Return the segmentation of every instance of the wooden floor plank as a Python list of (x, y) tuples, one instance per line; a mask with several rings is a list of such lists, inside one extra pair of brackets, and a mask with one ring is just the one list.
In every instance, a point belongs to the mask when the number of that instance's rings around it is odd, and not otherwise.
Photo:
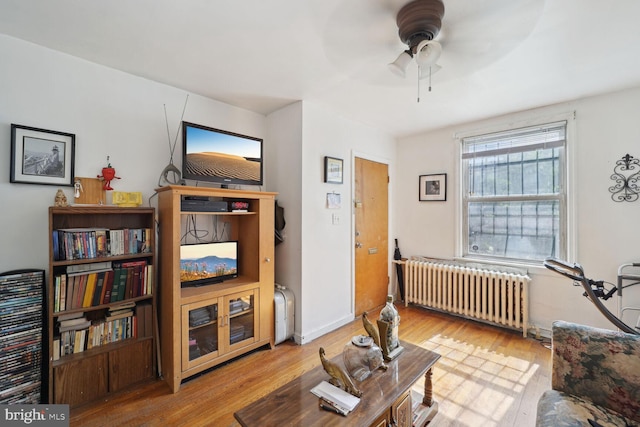
[[(397, 306), (401, 316), (400, 333), (401, 339), (437, 352), (442, 356), (433, 369), (434, 397), (439, 405), (439, 412), (433, 422), (432, 426), (535, 426), (535, 405), (542, 392), (550, 387), (550, 350), (538, 341), (523, 338), (520, 333), (425, 310), (421, 308)], [(238, 426), (233, 417), (234, 412), (320, 364), (317, 348), (324, 347), (329, 358), (338, 354), (354, 335), (365, 334), (360, 318), (302, 347), (287, 341), (273, 348), (254, 352), (183, 383), (178, 393), (171, 394), (167, 385), (161, 380), (145, 383), (102, 400), (71, 410), (70, 426)], [(417, 383), (416, 389), (421, 390), (423, 384)]]

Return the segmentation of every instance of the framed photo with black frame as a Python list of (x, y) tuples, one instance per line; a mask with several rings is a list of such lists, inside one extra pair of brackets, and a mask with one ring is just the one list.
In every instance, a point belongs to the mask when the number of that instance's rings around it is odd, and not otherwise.
[(446, 178), (446, 174), (431, 174), (427, 175), (419, 175), (419, 201), (446, 201), (446, 187), (447, 183)]
[(341, 159), (325, 156), (324, 159), (324, 183), (332, 183), (343, 184), (343, 160)]
[(11, 148), (10, 183), (21, 183), (66, 186), (74, 186), (74, 178), (75, 134), (68, 133), (12, 124), (11, 129)]

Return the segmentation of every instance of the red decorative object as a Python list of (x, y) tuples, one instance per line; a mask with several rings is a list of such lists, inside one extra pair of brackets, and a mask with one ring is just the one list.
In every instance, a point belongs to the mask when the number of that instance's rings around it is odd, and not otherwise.
[(120, 177), (116, 176), (115, 177), (116, 171), (109, 162), (109, 156), (107, 156), (107, 163), (108, 163), (107, 167), (102, 168), (102, 175), (98, 175), (97, 178), (101, 178), (104, 182), (103, 187), (104, 190), (113, 190), (110, 184), (113, 179), (120, 179)]

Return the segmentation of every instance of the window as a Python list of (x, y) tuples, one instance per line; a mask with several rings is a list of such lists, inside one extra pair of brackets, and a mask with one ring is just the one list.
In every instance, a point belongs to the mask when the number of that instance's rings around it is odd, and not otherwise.
[(544, 125), (462, 138), (462, 169), (463, 256), (468, 257), (530, 262), (542, 261), (547, 257), (566, 258), (566, 192), (565, 187), (566, 157), (565, 153), (566, 137), (566, 121)]

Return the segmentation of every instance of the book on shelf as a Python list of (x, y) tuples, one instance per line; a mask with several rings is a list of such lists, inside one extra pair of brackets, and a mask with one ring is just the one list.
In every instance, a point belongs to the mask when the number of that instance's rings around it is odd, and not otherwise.
[(106, 304), (110, 303), (111, 294), (114, 280), (115, 272), (113, 270), (105, 272), (105, 276), (103, 288), (101, 295), (101, 304)]
[(88, 331), (89, 330), (75, 330), (74, 350), (72, 351), (75, 353), (79, 353), (85, 350), (85, 338)]
[(75, 308), (82, 308), (83, 306), (84, 297), (89, 277), (88, 275), (80, 275), (82, 276), (77, 276), (79, 280), (78, 295), (77, 294), (76, 304)]
[(105, 229), (99, 229), (101, 230), (96, 230), (95, 234), (96, 246), (96, 257), (105, 257), (109, 255), (108, 251), (107, 230)]
[(80, 283), (80, 276), (68, 276), (67, 278), (71, 291), (67, 300), (66, 306), (66, 310), (77, 308), (78, 290)]
[(99, 262), (95, 262), (83, 264), (78, 264), (70, 265), (66, 267), (66, 271), (67, 275), (76, 275), (87, 274), (92, 272), (96, 272), (107, 271), (112, 269), (112, 261), (101, 261)]
[(109, 312), (113, 312), (127, 309), (131, 309), (135, 307), (136, 307), (136, 303), (132, 301), (126, 301), (119, 304), (111, 306), (108, 310)]
[(67, 290), (66, 293), (65, 305), (63, 307), (61, 304), (61, 311), (64, 310), (68, 310), (72, 308), (73, 294), (74, 286), (74, 282), (73, 277), (68, 277), (67, 275), (66, 281)]
[(83, 291), (82, 308), (90, 307), (92, 303), (93, 297), (95, 291), (97, 279), (97, 273), (90, 273), (87, 275), (87, 279), (84, 292)]
[(114, 282), (114, 287), (111, 298), (111, 302), (115, 302), (124, 300), (124, 298), (126, 287), (128, 273), (126, 269), (116, 268), (118, 281), (117, 286)]
[(105, 275), (109, 272), (105, 271), (97, 273), (95, 289), (94, 290), (93, 295), (91, 295), (91, 306), (95, 306), (100, 305), (102, 301)]
[(87, 328), (91, 325), (91, 321), (87, 319), (83, 314), (82, 316), (75, 318), (62, 320), (58, 320), (58, 328), (60, 332), (73, 331)]
[(125, 309), (127, 310), (123, 310), (109, 313), (106, 317), (106, 320), (114, 320), (126, 317), (130, 317), (134, 315), (134, 311), (131, 309)]
[(58, 322), (59, 326), (64, 327), (68, 327), (85, 324), (88, 320), (84, 315), (85, 314), (79, 312), (80, 316), (71, 318), (66, 318), (62, 320), (58, 319)]
[(67, 276), (65, 275), (61, 275), (60, 278), (60, 291), (59, 289), (60, 294), (59, 298), (58, 309), (57, 311), (61, 311), (65, 309), (66, 305), (66, 300), (67, 280)]
[(58, 275), (55, 279), (54, 286), (54, 312), (56, 312), (60, 311), (59, 301), (60, 299), (60, 289), (61, 283), (60, 285), (61, 280), (59, 276)]
[(60, 338), (56, 338), (53, 340), (53, 344), (52, 355), (54, 361), (59, 360), (60, 356)]
[(132, 301), (128, 301), (109, 307), (105, 316), (106, 320), (114, 320), (119, 318), (133, 316), (136, 308), (136, 303)]
[(80, 318), (84, 316), (84, 313), (80, 312), (74, 312), (70, 313), (64, 313), (56, 317), (59, 322), (62, 321), (67, 320)]

